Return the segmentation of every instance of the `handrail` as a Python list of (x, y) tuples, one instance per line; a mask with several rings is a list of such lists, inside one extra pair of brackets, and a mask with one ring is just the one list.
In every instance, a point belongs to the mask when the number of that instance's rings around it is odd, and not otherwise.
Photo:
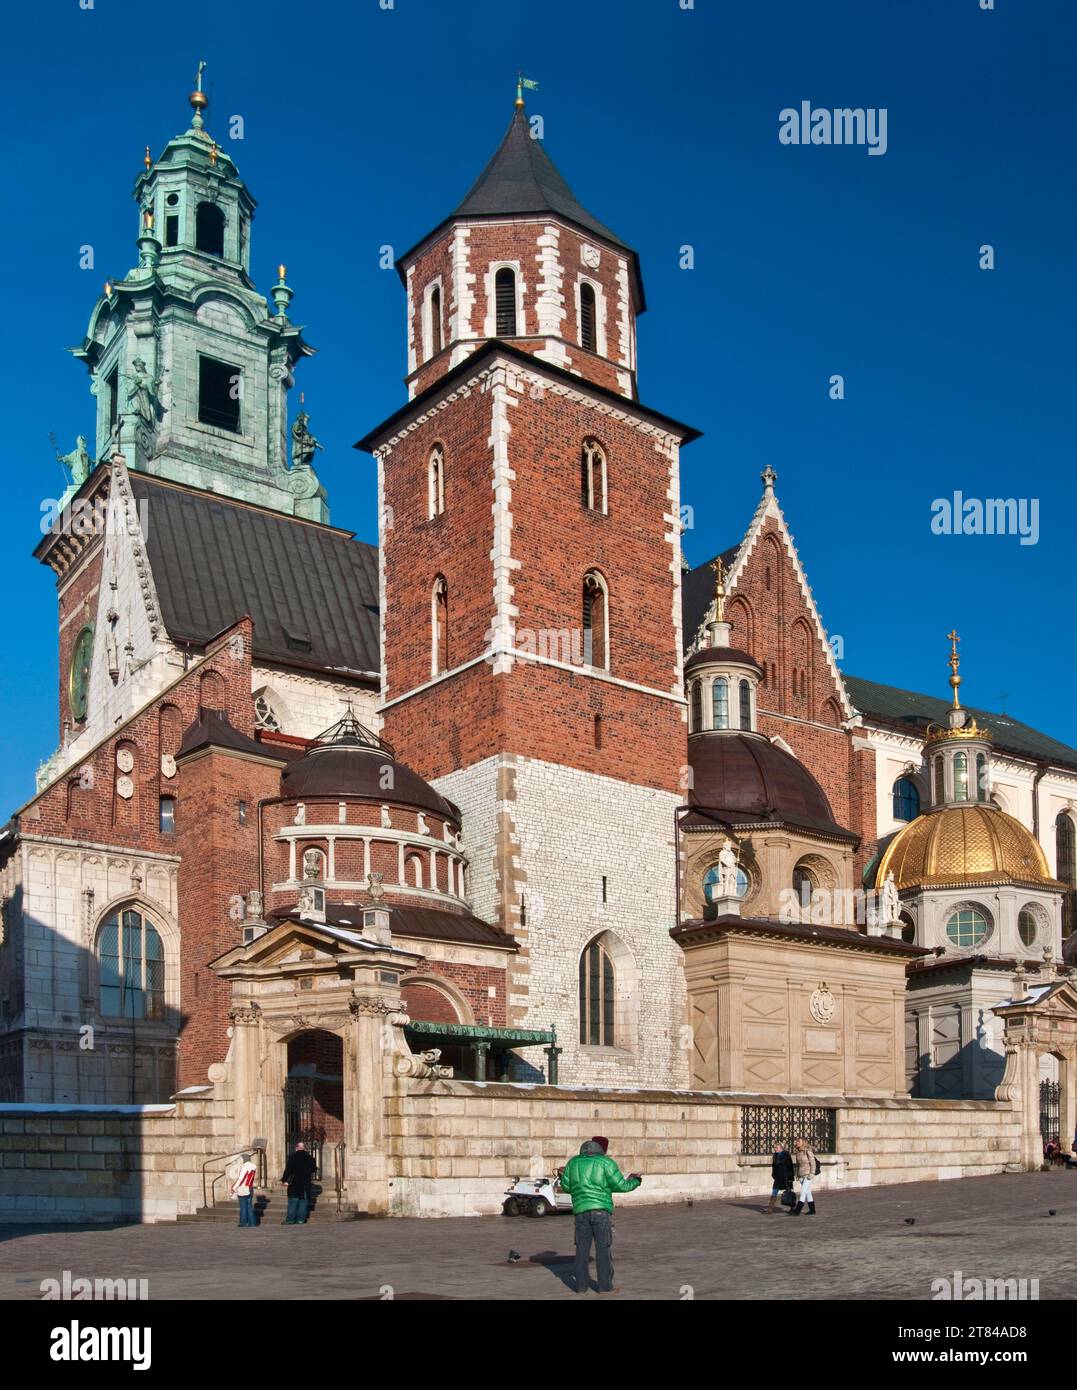
[(334, 1147), (334, 1170), (336, 1193), (336, 1204), (338, 1215), (341, 1210), (345, 1176), (345, 1166), (346, 1146), (345, 1141), (341, 1140)]
[[(209, 1157), (202, 1165), (202, 1179), (204, 1206), (209, 1207), (215, 1204), (215, 1186), (219, 1178), (227, 1174), (227, 1166), (214, 1174), (212, 1184), (207, 1188), (207, 1170), (211, 1164), (241, 1156), (244, 1152), (250, 1152), (255, 1155), (258, 1169), (256, 1186), (264, 1191), (267, 1185), (267, 1155), (265, 1149), (249, 1145), (238, 1149)], [(213, 1202), (209, 1199), (213, 1194)]]

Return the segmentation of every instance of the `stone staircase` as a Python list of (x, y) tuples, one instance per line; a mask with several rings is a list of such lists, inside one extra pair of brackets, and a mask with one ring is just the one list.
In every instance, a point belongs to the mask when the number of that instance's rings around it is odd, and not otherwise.
[[(334, 1194), (326, 1191), (312, 1199), (308, 1220), (308, 1224), (325, 1224), (362, 1219), (366, 1214), (353, 1206), (342, 1205), (338, 1213)], [(191, 1214), (181, 1214), (176, 1217), (177, 1223), (212, 1223), (238, 1225), (238, 1202), (234, 1199), (222, 1199)], [(256, 1190), (254, 1203), (259, 1223), (279, 1224), (284, 1221), (287, 1211), (287, 1198), (284, 1190), (270, 1192)]]

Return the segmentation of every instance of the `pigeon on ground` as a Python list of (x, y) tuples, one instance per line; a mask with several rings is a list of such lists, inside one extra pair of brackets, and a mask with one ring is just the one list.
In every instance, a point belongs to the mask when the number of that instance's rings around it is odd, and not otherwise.
[(1051, 1208), (1053, 1209), (1049, 1209), (1048, 1214), (1050, 1217), (1054, 1217), (1056, 1214), (1056, 1209)]
[(514, 1250), (510, 1250), (508, 1256), (508, 1263), (516, 1263), (520, 1261), (521, 1255)]
[(905, 1224), (911, 1226), (915, 1224), (915, 1217), (907, 1217), (903, 1219)]

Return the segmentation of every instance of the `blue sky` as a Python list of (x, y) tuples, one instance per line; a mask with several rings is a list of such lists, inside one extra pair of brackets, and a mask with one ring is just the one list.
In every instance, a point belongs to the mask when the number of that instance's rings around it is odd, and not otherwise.
[[(147, 142), (155, 153), (188, 123), (187, 96), (199, 57), (208, 60), (209, 131), (226, 142), (229, 115), (244, 115), (245, 139), (227, 146), (259, 204), (252, 235), (252, 273), (264, 293), (283, 259), (297, 295), (290, 310), (320, 354), (299, 370), (335, 522), (375, 538), (373, 463), (350, 445), (403, 401), (404, 303), (396, 273), (378, 269), (379, 247), (408, 248), (457, 204), (497, 144), (510, 117), (517, 68), (541, 82), (528, 107), (544, 117), (546, 148), (586, 207), (640, 251), (649, 304), (638, 335), (642, 400), (705, 431), (684, 454), (683, 492), (695, 515), (685, 548), (693, 565), (734, 542), (751, 519), (766, 463), (778, 470), (778, 492), (829, 631), (842, 637), (847, 672), (945, 695), (947, 630), (961, 631), (966, 699), (1016, 716), (1074, 744), (1073, 564), (1075, 311), (1072, 53), (1077, 45), (1077, 9), (1065, 0), (1000, 0), (987, 12), (974, 0), (777, 0), (746, 4), (669, 0), (393, 0), (295, 4), (188, 1), (180, 11), (108, 0), (52, 2), (5, 12), (8, 212), (1, 231), (8, 321), (7, 504), (0, 519), (9, 649), (0, 684), (9, 742), (0, 777), (0, 811), (27, 798), (36, 765), (56, 747), (56, 608), (52, 575), (31, 558), (43, 501), (62, 486), (47, 436), (93, 435), (86, 371), (62, 349), (81, 340), (100, 283), (136, 263), (137, 210), (130, 193)], [(779, 111), (807, 100), (817, 107), (886, 108), (888, 150), (779, 144)], [(1039, 499), (1039, 538), (932, 535), (931, 503), (958, 490), (967, 496)], [(95, 269), (79, 270), (79, 246), (95, 246)], [(996, 269), (979, 270), (980, 245), (995, 247)], [(681, 246), (694, 247), (695, 269), (679, 268)], [(829, 398), (833, 375), (844, 376), (845, 399)]]

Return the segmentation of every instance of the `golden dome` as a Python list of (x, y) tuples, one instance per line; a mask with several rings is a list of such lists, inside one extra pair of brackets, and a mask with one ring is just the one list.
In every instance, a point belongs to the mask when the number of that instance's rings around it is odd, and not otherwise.
[(1051, 877), (1043, 851), (1029, 831), (1015, 818), (986, 804), (952, 807), (921, 815), (898, 832), (885, 851), (877, 871), (876, 882), (879, 886), (891, 870), (898, 890), (916, 886), (957, 887), (961, 885), (1023, 883), (1059, 889), (1063, 887)]

